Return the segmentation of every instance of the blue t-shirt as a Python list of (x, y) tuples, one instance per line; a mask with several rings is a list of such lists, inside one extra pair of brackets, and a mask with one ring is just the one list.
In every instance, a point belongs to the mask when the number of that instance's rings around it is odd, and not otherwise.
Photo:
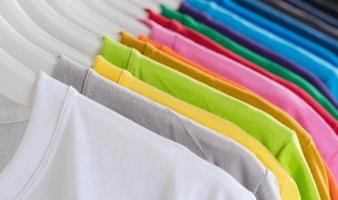
[(334, 97), (338, 100), (338, 69), (328, 62), (306, 50), (296, 45), (291, 42), (280, 37), (254, 24), (225, 8), (218, 5), (214, 2), (207, 2), (203, 0), (185, 0), (186, 3), (197, 9), (201, 11), (207, 12), (210, 16), (216, 20), (229, 26), (235, 30), (240, 32), (255, 41), (260, 43), (267, 48), (293, 61), (305, 69), (317, 76), (328, 88)]
[(236, 3), (241, 5), (260, 15), (266, 17), (264, 18), (270, 20), (281, 25), (291, 31), (297, 32), (299, 36), (302, 36), (319, 44), (328, 49), (337, 55), (338, 55), (338, 41), (335, 39), (317, 30), (302, 22), (297, 20), (270, 6), (264, 3), (259, 1), (245, 0), (234, 0)]
[(240, 16), (256, 25), (277, 35), (295, 44), (300, 47), (305, 49), (330, 63), (334, 66), (338, 66), (338, 61), (337, 56), (327, 49), (308, 39), (272, 21), (246, 8), (232, 0), (213, 0), (218, 4), (222, 6), (226, 9)]

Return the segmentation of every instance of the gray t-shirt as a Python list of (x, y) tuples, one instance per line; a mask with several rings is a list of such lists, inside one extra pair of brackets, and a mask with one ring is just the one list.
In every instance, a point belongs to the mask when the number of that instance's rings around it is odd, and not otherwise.
[(256, 198), (260, 200), (269, 200), (280, 199), (278, 183), (274, 175), (249, 151), (239, 144), (185, 117), (134, 92), (120, 86), (102, 77), (90, 68), (86, 68), (64, 56), (59, 56), (58, 61), (55, 78), (64, 83), (72, 86), (85, 96), (101, 104), (126, 117), (144, 127), (164, 137), (183, 145), (198, 156), (218, 166), (227, 172), (248, 190), (255, 194)]
[(26, 108), (15, 103), (5, 97), (0, 95), (0, 175), (14, 155), (20, 143), (23, 136), (24, 130), (26, 130), (28, 122), (30, 115), (30, 109)]

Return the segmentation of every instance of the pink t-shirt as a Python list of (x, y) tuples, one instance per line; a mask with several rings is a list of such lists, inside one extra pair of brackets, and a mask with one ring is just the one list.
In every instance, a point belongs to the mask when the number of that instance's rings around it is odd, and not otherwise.
[(219, 54), (204, 47), (184, 37), (161, 26), (155, 22), (148, 19), (141, 21), (151, 28), (151, 38), (157, 42), (170, 47), (179, 54), (200, 64), (223, 77), (238, 83), (247, 88), (286, 111), (304, 127), (312, 136), (321, 154), (332, 170), (337, 180), (338, 180), (338, 139), (329, 125), (304, 101), (291, 91), (278, 83), (256, 72), (229, 58)]

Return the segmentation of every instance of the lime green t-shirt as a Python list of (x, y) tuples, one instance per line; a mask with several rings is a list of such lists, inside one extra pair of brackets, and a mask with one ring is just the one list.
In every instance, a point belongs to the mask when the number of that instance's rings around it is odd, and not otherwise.
[(240, 127), (266, 146), (296, 182), (299, 189), (304, 192), (313, 197), (319, 196), (313, 177), (303, 155), (299, 142), (295, 133), (266, 113), (221, 92), (198, 81), (144, 56), (135, 49), (130, 48), (110, 39), (106, 35), (103, 39), (103, 46), (101, 51), (101, 55), (113, 64), (119, 67), (127, 70), (135, 77), (175, 97), (187, 102), (219, 116), (232, 122)]
[(165, 17), (170, 19), (174, 19), (178, 21), (187, 27), (192, 29), (215, 41), (224, 47), (230, 50), (256, 64), (270, 72), (283, 78), (299, 86), (309, 94), (322, 106), (336, 119), (338, 119), (338, 113), (336, 109), (329, 100), (312, 85), (307, 81), (300, 76), (291, 71), (268, 59), (255, 53), (252, 51), (239, 44), (213, 29), (203, 24), (198, 22), (188, 15), (182, 14), (163, 5), (161, 5), (161, 14)]

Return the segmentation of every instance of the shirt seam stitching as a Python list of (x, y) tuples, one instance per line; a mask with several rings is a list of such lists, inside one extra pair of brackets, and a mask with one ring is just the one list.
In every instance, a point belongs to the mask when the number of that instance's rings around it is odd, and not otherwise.
[(126, 65), (126, 70), (128, 70), (129, 71), (131, 67), (130, 65), (132, 61), (132, 55), (134, 51), (135, 50), (131, 48), (130, 53), (129, 51), (128, 59)]
[(65, 96), (61, 107), (61, 111), (58, 114), (57, 120), (56, 122), (56, 126), (53, 131), (52, 136), (50, 140), (46, 150), (45, 150), (44, 154), (39, 162), (38, 166), (35, 169), (33, 173), (29, 179), (21, 190), (16, 196), (14, 199), (21, 199), (30, 192), (32, 188), (31, 187), (34, 183), (38, 177), (40, 173), (48, 163), (48, 159), (49, 155), (53, 153), (55, 147), (55, 143), (58, 138), (59, 134), (59, 130), (60, 130), (63, 124), (64, 120), (62, 120), (62, 116), (64, 116), (68, 106), (72, 101), (71, 97), (72, 95), (71, 91), (71, 87), (68, 87), (68, 89)]
[(87, 91), (88, 93), (88, 95), (90, 95), (89, 92), (90, 94), (89, 89), (89, 82), (88, 84), (89, 80), (88, 81), (89, 77), (89, 74), (91, 70), (92, 69), (88, 69), (87, 68), (85, 77), (84, 79), (82, 88), (81, 93), (81, 94), (85, 94), (83, 95), (87, 96)]
[(83, 94), (87, 91), (88, 91), (90, 86), (89, 83), (90, 75), (92, 71), (93, 70), (89, 68), (89, 69), (86, 70), (86, 72), (83, 82), (82, 91), (81, 89), (81, 94)]
[(294, 134), (296, 133), (293, 132), (291, 136), (290, 134), (290, 136), (282, 146), (279, 151), (275, 154), (275, 155), (277, 158), (284, 149), (291, 141), (292, 139), (295, 135)]
[(269, 171), (267, 170), (269, 169), (265, 169), (265, 171), (264, 175), (261, 180), (260, 183), (259, 183), (257, 188), (255, 189), (254, 193), (255, 197), (258, 191), (262, 186), (264, 182), (264, 180), (265, 180), (267, 176)]

